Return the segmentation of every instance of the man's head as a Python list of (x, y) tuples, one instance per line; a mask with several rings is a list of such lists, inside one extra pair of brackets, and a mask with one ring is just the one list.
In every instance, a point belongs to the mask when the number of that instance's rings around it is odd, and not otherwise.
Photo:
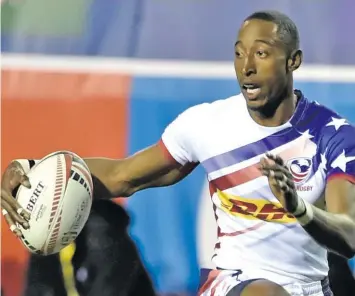
[(234, 63), (237, 76), (242, 92), (247, 101), (249, 109), (261, 111), (264, 109), (274, 108), (280, 104), (280, 102), (292, 93), (293, 83), (293, 79), (292, 72), (298, 68), (302, 61), (302, 53), (299, 48), (299, 36), (297, 28), (293, 21), (288, 17), (281, 13), (273, 11), (264, 11), (254, 13), (246, 18), (239, 32), (237, 41), (235, 45), (235, 59)]

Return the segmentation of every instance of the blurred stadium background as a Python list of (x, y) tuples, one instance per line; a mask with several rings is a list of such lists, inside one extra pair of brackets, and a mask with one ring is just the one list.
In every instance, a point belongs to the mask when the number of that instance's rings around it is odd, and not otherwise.
[[(355, 27), (355, 2), (351, 0), (330, 1), (254, 0), (245, 1), (225, 0), (117, 0), (4, 0), (1, 8), (2, 32), (2, 122), (2, 170), (11, 159), (29, 156), (37, 158), (55, 150), (69, 149), (83, 156), (123, 157), (157, 141), (166, 125), (189, 106), (226, 97), (238, 91), (233, 72), (233, 46), (239, 25), (245, 17), (256, 10), (277, 9), (290, 15), (299, 27), (306, 65), (296, 73), (297, 86), (303, 90), (308, 98), (316, 100), (336, 110), (355, 123), (355, 39), (350, 37)], [(198, 285), (198, 266), (208, 261), (215, 234), (213, 216), (209, 214), (209, 200), (202, 170), (197, 170), (186, 180), (171, 188), (148, 190), (133, 197), (125, 204), (132, 217), (131, 233), (137, 244), (157, 290), (162, 293), (192, 293)], [(21, 296), (28, 254), (2, 224), (2, 286), (6, 296)]]

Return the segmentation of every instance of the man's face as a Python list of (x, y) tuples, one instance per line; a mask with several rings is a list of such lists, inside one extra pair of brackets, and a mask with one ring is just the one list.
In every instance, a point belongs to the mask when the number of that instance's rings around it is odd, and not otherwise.
[(237, 77), (241, 90), (246, 100), (249, 109), (256, 110), (261, 110), (265, 105), (275, 103), (275, 101), (280, 99), (286, 88), (288, 83), (287, 66), (287, 59), (285, 47), (279, 40), (277, 34), (277, 25), (271, 22), (256, 19), (244, 22), (239, 32), (238, 39), (235, 46), (235, 57), (234, 64)]

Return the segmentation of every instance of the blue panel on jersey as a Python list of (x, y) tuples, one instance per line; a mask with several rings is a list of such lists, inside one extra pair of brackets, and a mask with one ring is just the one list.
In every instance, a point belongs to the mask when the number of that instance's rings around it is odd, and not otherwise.
[[(131, 232), (138, 245), (140, 251), (159, 292), (194, 292), (198, 283), (198, 270), (196, 240), (196, 218), (198, 203), (198, 199), (201, 194), (204, 178), (203, 172), (201, 168), (179, 184), (168, 188), (147, 190), (139, 193), (129, 200), (128, 208), (132, 216), (132, 227)], [(238, 91), (236, 80), (153, 78), (135, 77), (133, 83), (130, 104), (130, 120), (129, 153), (133, 153), (159, 140), (164, 128), (180, 113), (189, 107), (197, 104), (231, 96)], [(355, 91), (355, 84), (341, 84), (307, 83), (296, 83), (297, 87), (304, 91), (306, 97), (310, 100), (315, 100), (333, 109), (355, 123), (355, 114), (353, 114), (353, 95)]]

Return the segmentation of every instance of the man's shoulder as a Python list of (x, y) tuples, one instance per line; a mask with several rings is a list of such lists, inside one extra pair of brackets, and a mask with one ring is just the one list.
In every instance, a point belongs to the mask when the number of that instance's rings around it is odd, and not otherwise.
[(317, 101), (308, 101), (309, 103), (308, 113), (316, 113), (322, 116), (325, 120), (329, 118), (334, 117), (340, 118), (341, 116), (334, 110), (322, 104)]
[(335, 111), (330, 108), (316, 102), (311, 102), (309, 107), (305, 119), (306, 120), (312, 117), (311, 122), (314, 122), (310, 125), (311, 129), (311, 134), (315, 135), (315, 139), (314, 139), (318, 146), (318, 151), (321, 153), (325, 153), (325, 151), (344, 149), (346, 150), (348, 147), (355, 146), (355, 126), (342, 116)]
[(344, 117), (339, 114), (335, 111), (330, 108), (315, 101), (311, 101), (313, 102), (309, 102), (309, 107), (307, 111), (306, 118), (310, 117), (314, 118), (314, 125), (318, 127), (322, 134), (327, 133), (332, 133), (345, 130), (340, 127), (347, 127), (344, 132), (355, 131), (355, 126), (351, 123)]

